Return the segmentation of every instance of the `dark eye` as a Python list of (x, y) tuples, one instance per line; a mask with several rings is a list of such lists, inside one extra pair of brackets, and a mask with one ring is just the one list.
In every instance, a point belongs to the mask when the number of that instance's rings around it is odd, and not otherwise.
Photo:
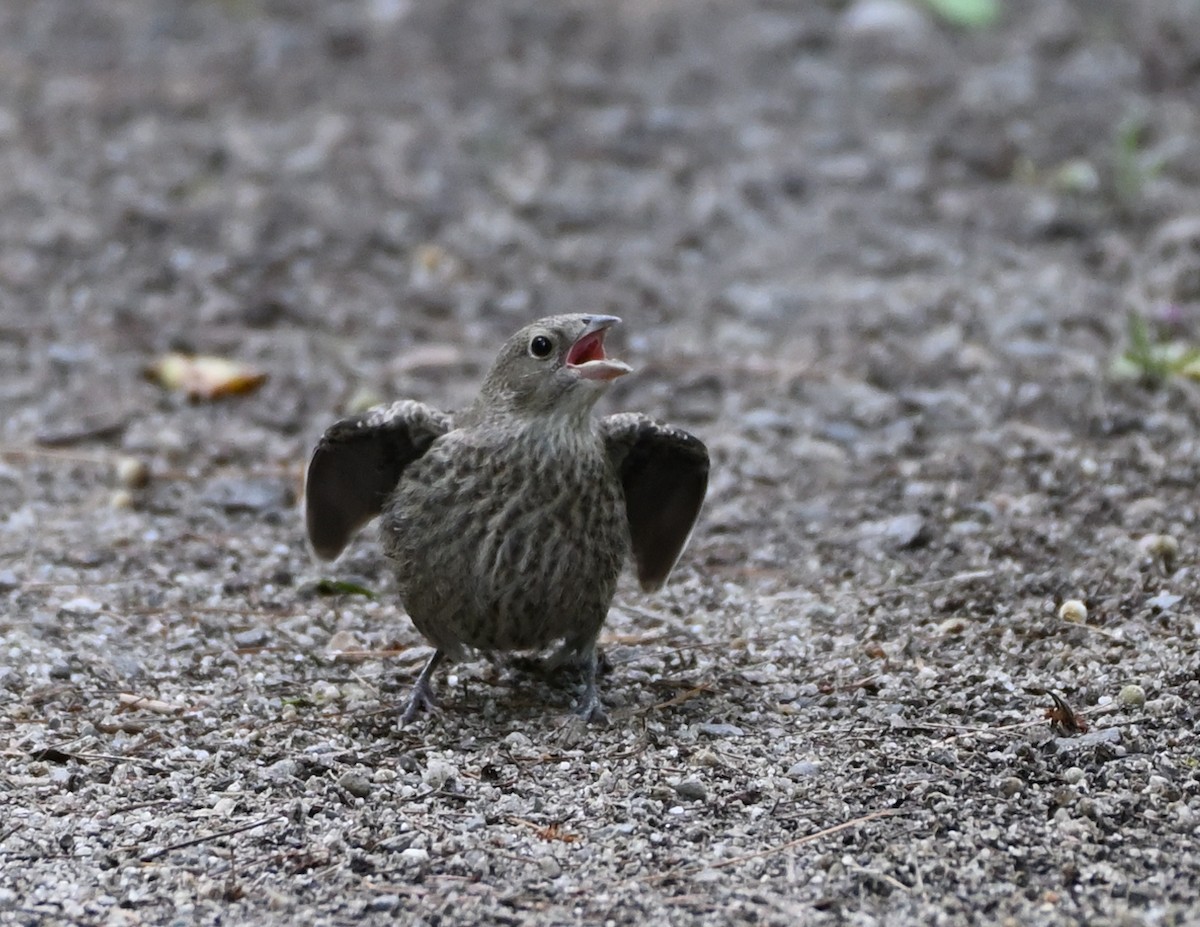
[(543, 335), (538, 335), (533, 338), (530, 343), (529, 350), (531, 355), (537, 358), (545, 358), (550, 354), (553, 348), (551, 340), (547, 337)]

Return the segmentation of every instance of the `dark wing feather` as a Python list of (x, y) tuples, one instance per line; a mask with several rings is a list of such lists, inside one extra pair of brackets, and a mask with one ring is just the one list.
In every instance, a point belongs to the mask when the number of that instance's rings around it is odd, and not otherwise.
[(620, 414), (601, 419), (601, 427), (611, 459), (616, 467), (624, 490), (626, 509), (639, 582), (647, 590), (657, 589), (664, 584), (687, 542), (700, 510), (706, 492), (709, 464), (707, 448), (700, 440), (683, 430), (659, 423), (639, 414)]
[(336, 423), (325, 432), (315, 449), (308, 467), (305, 491), (306, 524), (309, 540), (316, 554), (323, 559), (332, 560), (340, 554), (355, 532), (379, 513), (408, 465), (424, 454), (434, 440), (453, 428), (450, 416), (417, 402), (401, 401)]

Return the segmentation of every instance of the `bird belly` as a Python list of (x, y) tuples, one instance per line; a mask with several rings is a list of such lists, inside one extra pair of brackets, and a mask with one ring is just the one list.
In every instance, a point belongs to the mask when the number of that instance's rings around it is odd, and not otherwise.
[(384, 543), (396, 566), (402, 601), (419, 631), (436, 646), (459, 658), (465, 647), (487, 650), (541, 649), (560, 639), (585, 643), (595, 638), (606, 616), (629, 545), (623, 495), (615, 474), (602, 453), (535, 454), (520, 452), (435, 458), (403, 479), (385, 514)]

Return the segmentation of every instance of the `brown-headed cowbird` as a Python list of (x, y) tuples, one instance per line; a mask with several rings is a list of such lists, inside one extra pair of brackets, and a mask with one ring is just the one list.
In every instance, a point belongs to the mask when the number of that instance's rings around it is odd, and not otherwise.
[(588, 721), (605, 715), (596, 690), (596, 641), (611, 602), (623, 563), (632, 554), (642, 588), (656, 589), (665, 582), (688, 539), (706, 492), (709, 456), (703, 443), (688, 433), (633, 413), (594, 418), (592, 408), (609, 383), (631, 369), (604, 353), (604, 336), (617, 317), (579, 314), (549, 317), (526, 326), (504, 345), (472, 406), (451, 416), (414, 401), (401, 401), (334, 424), (322, 437), (311, 458), (305, 487), (308, 537), (320, 558), (336, 558), (359, 527), (380, 514), (383, 546), (395, 568), (401, 599), (416, 627), (437, 649), (420, 675), (402, 719), (406, 722), (433, 702), (431, 676), (443, 658), (465, 659), (469, 648), (484, 651), (540, 650), (561, 641), (555, 662), (573, 661), (582, 666), (586, 685), (577, 712)]

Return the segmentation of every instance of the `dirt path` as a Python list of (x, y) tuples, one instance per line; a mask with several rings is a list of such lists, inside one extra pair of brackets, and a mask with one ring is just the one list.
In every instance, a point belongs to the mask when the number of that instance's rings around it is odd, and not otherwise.
[[(679, 924), (1183, 923), (1198, 917), (1198, 768), (1197, 390), (1183, 377), (1154, 390), (1111, 376), (1131, 310), (1149, 319), (1151, 339), (1200, 337), (1200, 17), (1189, 0), (1004, 0), (998, 24), (956, 30), (915, 0), (789, 3), (178, 0), (8, 0), (0, 10), (0, 924)], [(302, 464), (320, 430), (354, 405), (404, 395), (452, 408), (470, 397), (501, 339), (538, 314), (588, 309), (625, 317), (615, 347), (635, 367), (604, 407), (652, 412), (701, 434), (714, 454), (710, 503), (669, 590), (646, 598), (624, 583), (603, 639), (612, 668), (602, 686), (615, 723), (574, 742), (563, 731), (570, 691), (482, 661), (455, 667), (439, 717), (399, 731), (395, 712), (428, 651), (401, 611), (371, 531), (332, 569), (309, 560), (295, 503)], [(239, 358), (270, 376), (246, 397), (195, 404), (144, 379), (142, 369), (175, 347)], [(1086, 733), (1046, 718), (1054, 693), (1085, 719)], [(363, 584), (378, 595), (320, 594), (323, 577)], [(1087, 603), (1083, 622), (1058, 617), (1066, 599)]]

